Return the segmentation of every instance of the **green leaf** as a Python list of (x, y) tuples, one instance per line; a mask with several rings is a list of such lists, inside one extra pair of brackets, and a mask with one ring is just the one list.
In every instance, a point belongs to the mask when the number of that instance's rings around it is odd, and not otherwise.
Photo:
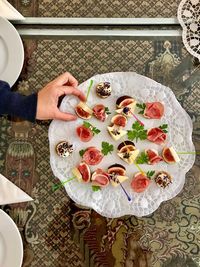
[(88, 122), (87, 121), (83, 121), (83, 126), (87, 127), (85, 128), (90, 128), (94, 135), (97, 134), (99, 134), (101, 131), (97, 128)]
[(148, 163), (149, 158), (148, 157), (146, 153), (145, 152), (141, 152), (140, 156), (137, 157), (136, 162), (137, 164), (141, 164)]
[(132, 141), (132, 140), (136, 139), (137, 142), (139, 140), (137, 139), (143, 140), (147, 139), (147, 130), (145, 130), (143, 125), (141, 125), (137, 120), (132, 126), (132, 130), (128, 130), (127, 133), (128, 139)]
[(158, 127), (162, 130), (163, 130), (164, 133), (167, 133), (168, 131), (168, 124), (164, 124)]
[(155, 171), (148, 171), (146, 174), (149, 179), (153, 178), (152, 177), (155, 173)]
[(99, 186), (92, 186), (92, 190), (95, 192), (101, 190), (101, 187)]
[(111, 114), (111, 113), (108, 107), (105, 107), (105, 112), (107, 115)]
[(139, 114), (144, 114), (144, 111), (146, 107), (145, 103), (140, 104), (138, 103), (135, 105), (140, 109)]
[(83, 156), (83, 155), (85, 152), (85, 150), (83, 149), (79, 151), (79, 154), (82, 158)]
[(85, 128), (90, 128), (92, 126), (89, 122), (85, 121), (83, 121), (83, 126), (87, 127)]
[(102, 148), (101, 152), (105, 155), (108, 155), (109, 152), (111, 155), (112, 151), (113, 153), (114, 147), (113, 145), (108, 143), (109, 142), (102, 142)]

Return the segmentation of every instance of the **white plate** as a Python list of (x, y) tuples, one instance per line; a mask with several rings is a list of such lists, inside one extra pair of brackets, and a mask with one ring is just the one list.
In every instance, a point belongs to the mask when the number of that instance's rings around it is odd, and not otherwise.
[(24, 60), (24, 50), (22, 41), (17, 31), (11, 23), (5, 19), (1, 17), (0, 18), (0, 80), (3, 80), (9, 83), (11, 87), (16, 81), (22, 69)]
[[(188, 115), (178, 102), (172, 91), (168, 88), (146, 77), (130, 72), (109, 73), (95, 76), (91, 78), (95, 81), (88, 99), (88, 105), (92, 107), (97, 103), (101, 103), (108, 107), (112, 113), (104, 123), (103, 123), (94, 118), (90, 118), (90, 123), (100, 129), (101, 133), (93, 137), (91, 141), (87, 143), (81, 142), (76, 134), (76, 127), (82, 124), (81, 118), (74, 122), (66, 122), (54, 120), (51, 124), (49, 129), (50, 151), (50, 160), (51, 166), (56, 177), (63, 181), (72, 176), (71, 169), (82, 160), (79, 155), (79, 150), (84, 149), (90, 146), (95, 146), (101, 150), (101, 142), (105, 140), (114, 145), (115, 149), (112, 154), (105, 157), (99, 165), (90, 167), (92, 171), (99, 167), (105, 170), (112, 164), (117, 163), (121, 164), (126, 167), (127, 175), (130, 179), (126, 180), (123, 184), (132, 199), (132, 203), (128, 202), (126, 197), (120, 187), (114, 188), (110, 185), (97, 192), (93, 192), (90, 184), (78, 183), (76, 179), (64, 185), (68, 194), (75, 202), (92, 208), (102, 215), (108, 217), (118, 217), (131, 214), (138, 216), (145, 216), (150, 214), (158, 208), (161, 202), (173, 198), (180, 192), (184, 185), (185, 181), (185, 175), (193, 165), (195, 157), (194, 155), (180, 155), (181, 161), (177, 164), (168, 164), (164, 162), (154, 165), (141, 165), (144, 171), (153, 170), (169, 172), (173, 178), (173, 183), (168, 187), (164, 189), (157, 186), (153, 180), (149, 187), (142, 193), (133, 192), (130, 185), (133, 176), (138, 170), (135, 166), (124, 163), (116, 154), (116, 146), (127, 138), (126, 137), (116, 142), (110, 136), (107, 131), (106, 126), (110, 124), (111, 118), (114, 114), (116, 100), (119, 96), (126, 95), (130, 95), (135, 98), (138, 102), (148, 102), (159, 101), (163, 103), (165, 107), (165, 112), (161, 120), (150, 120), (145, 118), (136, 112), (139, 119), (144, 122), (146, 130), (167, 123), (169, 130), (166, 145), (174, 147), (176, 151), (194, 151), (194, 146), (192, 142), (192, 122)], [(74, 145), (74, 151), (69, 158), (64, 159), (56, 155), (55, 148), (56, 144), (63, 140), (67, 140)], [(95, 91), (95, 86), (101, 81), (106, 81), (110, 82), (113, 89), (112, 94), (109, 98), (103, 100), (97, 97)], [(61, 106), (61, 110), (67, 112), (74, 112), (74, 107), (78, 102), (77, 98), (70, 96), (66, 96), (63, 100)], [(149, 148), (157, 149), (161, 155), (162, 147), (146, 140), (136, 142), (136, 147), (142, 151)], [(86, 92), (90, 81), (89, 79), (78, 87), (83, 91)], [(126, 129), (131, 129), (132, 123), (135, 122), (134, 118), (129, 118)]]
[(13, 220), (3, 211), (0, 208), (0, 266), (3, 267), (21, 267), (23, 258), (23, 245), (22, 241), (21, 236), (17, 227)]

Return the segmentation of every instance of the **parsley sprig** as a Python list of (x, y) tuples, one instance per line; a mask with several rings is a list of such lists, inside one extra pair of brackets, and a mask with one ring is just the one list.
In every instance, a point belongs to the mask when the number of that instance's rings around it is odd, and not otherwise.
[(137, 113), (142, 114), (144, 114), (144, 111), (146, 107), (145, 103), (140, 104), (138, 103), (135, 105), (141, 110)]
[(137, 142), (139, 140), (137, 139), (143, 140), (147, 139), (147, 130), (145, 130), (143, 125), (141, 125), (137, 120), (136, 122), (132, 124), (132, 130), (128, 130), (127, 135), (128, 135), (128, 139), (132, 141), (132, 140), (136, 139)]
[(149, 179), (153, 178), (152, 177), (155, 173), (155, 171), (147, 171), (147, 173), (146, 174)]
[(158, 127), (165, 133), (169, 132), (168, 131), (168, 124), (164, 124)]
[(84, 149), (83, 149), (79, 151), (79, 155), (82, 157), (83, 157), (83, 153), (84, 154), (86, 150)]
[(92, 186), (92, 190), (95, 192), (101, 190), (101, 187), (99, 186)]
[(111, 114), (111, 113), (108, 107), (105, 107), (105, 112), (107, 115)]
[(99, 134), (101, 131), (97, 128), (88, 122), (86, 121), (84, 121), (83, 124), (86, 128), (90, 128), (94, 135), (97, 134)]
[(148, 155), (144, 152), (140, 152), (142, 153), (137, 157), (136, 162), (137, 164), (141, 164), (148, 163), (149, 159)]
[(108, 155), (109, 152), (111, 154), (114, 150), (114, 146), (113, 145), (108, 143), (109, 142), (102, 142), (102, 147), (101, 151), (104, 155)]

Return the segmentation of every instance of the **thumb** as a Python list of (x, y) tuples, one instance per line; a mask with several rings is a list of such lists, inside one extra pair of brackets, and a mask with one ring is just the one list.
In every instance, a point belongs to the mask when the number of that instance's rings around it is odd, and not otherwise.
[(55, 119), (66, 121), (73, 121), (77, 119), (78, 118), (74, 115), (69, 113), (60, 112), (62, 111), (58, 110), (55, 115)]

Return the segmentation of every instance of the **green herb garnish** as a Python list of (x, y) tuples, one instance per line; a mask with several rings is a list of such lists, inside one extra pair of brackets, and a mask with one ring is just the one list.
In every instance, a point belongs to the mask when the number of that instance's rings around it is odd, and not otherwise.
[(83, 153), (84, 154), (86, 150), (83, 149), (79, 151), (79, 155), (82, 157), (83, 157)]
[(168, 131), (167, 127), (168, 129), (168, 124), (164, 124), (158, 127), (165, 133), (169, 132)]
[(153, 178), (152, 177), (155, 173), (155, 171), (148, 171), (146, 174), (149, 179)]
[(141, 164), (148, 163), (149, 159), (149, 158), (145, 152), (141, 152), (141, 154), (137, 157), (136, 162), (137, 164)]
[(101, 152), (105, 155), (108, 155), (109, 152), (111, 155), (112, 151), (113, 153), (114, 147), (113, 145), (108, 143), (109, 142), (102, 142), (102, 148)]
[(145, 103), (140, 104), (138, 103), (135, 105), (141, 110), (137, 113), (142, 114), (144, 114), (144, 111), (146, 107)]
[(145, 130), (143, 125), (141, 125), (137, 120), (136, 122), (132, 124), (132, 130), (128, 130), (127, 135), (129, 140), (134, 140), (135, 138), (137, 142), (139, 140), (137, 139), (143, 140), (147, 139), (147, 130)]
[(108, 107), (105, 107), (105, 112), (107, 115), (111, 114), (111, 113)]
[(101, 190), (101, 187), (99, 186), (92, 186), (92, 190), (95, 192)]
[(94, 135), (97, 134), (99, 134), (101, 131), (97, 128), (88, 122), (86, 121), (84, 121), (83, 124), (86, 128), (90, 128)]

